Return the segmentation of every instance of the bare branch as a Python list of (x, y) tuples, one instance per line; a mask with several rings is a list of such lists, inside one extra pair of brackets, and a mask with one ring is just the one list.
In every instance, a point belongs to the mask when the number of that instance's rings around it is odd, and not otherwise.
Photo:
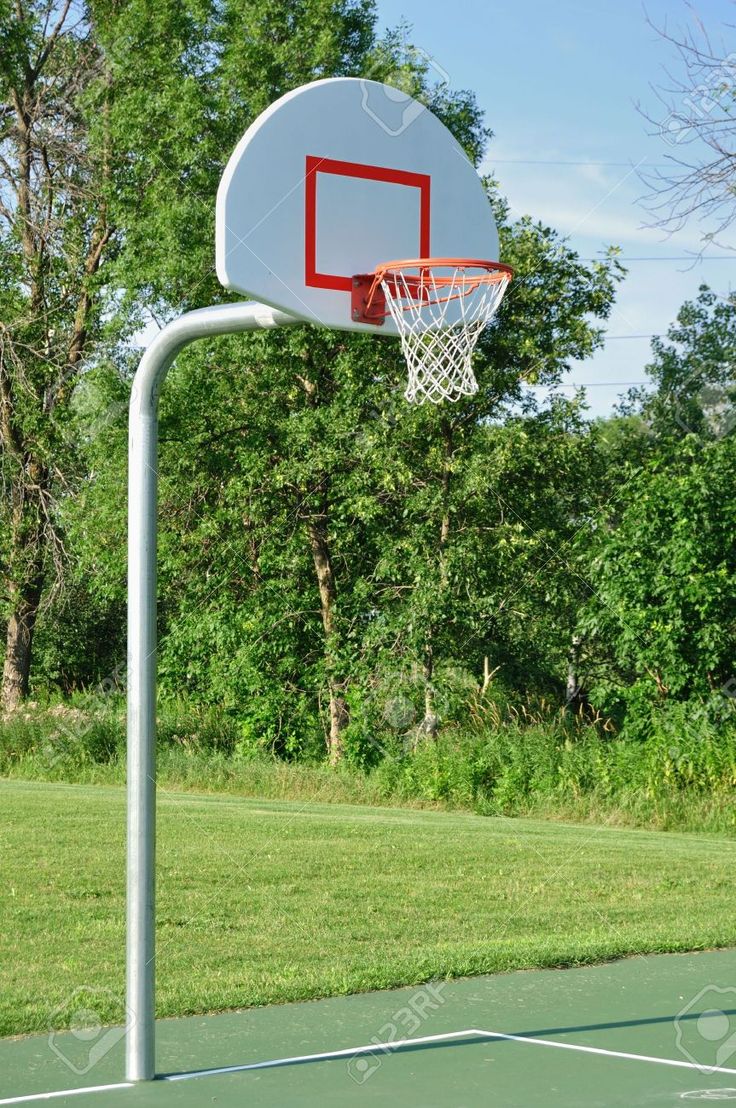
[(701, 19), (694, 13), (698, 30), (673, 34), (665, 27), (650, 26), (675, 49), (684, 70), (683, 77), (668, 75), (670, 87), (653, 90), (666, 113), (660, 120), (640, 109), (645, 119), (674, 150), (667, 158), (672, 170), (642, 171), (640, 175), (647, 188), (645, 202), (653, 217), (652, 225), (670, 232), (678, 231), (691, 217), (700, 221), (704, 247), (716, 241), (723, 249), (736, 249), (736, 243), (723, 242), (721, 238), (736, 222), (736, 53), (714, 45)]
[(39, 75), (49, 56), (64, 26), (71, 4), (71, 0), (65, 0), (59, 17), (51, 33), (46, 40), (33, 67), (33, 73), (34, 79)]

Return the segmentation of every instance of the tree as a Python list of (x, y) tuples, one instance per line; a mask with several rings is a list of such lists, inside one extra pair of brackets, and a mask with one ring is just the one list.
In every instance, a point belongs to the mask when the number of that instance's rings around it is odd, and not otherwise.
[(658, 225), (670, 231), (678, 231), (692, 216), (703, 224), (703, 244), (715, 242), (729, 249), (735, 244), (723, 237), (731, 229), (736, 218), (736, 192), (733, 187), (736, 174), (736, 53), (727, 53), (725, 43), (714, 41), (698, 16), (693, 12), (696, 30), (687, 29), (678, 34), (656, 28), (661, 36), (678, 54), (682, 73), (671, 77), (671, 86), (657, 93), (666, 113), (664, 120), (646, 117), (673, 148), (673, 153), (668, 156), (669, 168), (643, 175), (649, 191), (649, 205)]
[[(536, 580), (562, 527), (568, 535), (585, 509), (590, 450), (573, 411), (559, 410), (528, 425), (519, 415), (507, 435), (500, 427), (510, 407), (524, 404), (523, 374), (530, 380), (555, 380), (571, 357), (590, 351), (599, 338), (590, 316), (604, 316), (612, 299), (616, 267), (588, 268), (557, 242), (553, 232), (525, 221), (503, 227), (507, 253), (519, 267), (519, 287), (478, 361), (481, 392), (461, 406), (413, 409), (402, 398), (406, 369), (397, 343), (306, 328), (223, 340), (210, 349), (192, 348), (174, 368), (162, 401), (161, 573), (162, 617), (161, 667), (163, 684), (225, 705), (239, 717), (245, 734), (287, 755), (316, 754), (325, 748), (314, 727), (321, 704), (329, 755), (336, 761), (344, 750), (348, 712), (382, 669), (422, 669), (427, 727), (431, 731), (432, 691), (449, 663), (479, 673), (485, 653), (504, 663), (518, 675), (532, 654), (531, 629), (540, 609), (547, 609), (549, 631), (535, 663), (547, 649), (549, 670), (564, 659), (569, 627), (562, 650), (551, 656), (550, 570)], [(524, 618), (503, 609), (503, 601), (528, 574), (532, 584)]]
[[(294, 85), (326, 74), (370, 72), (373, 77), (400, 72), (448, 123), (476, 161), (481, 157), (485, 132), (472, 95), (428, 86), (422, 59), (394, 35), (376, 45), (374, 38), (375, 11), (371, 3), (307, 0), (294, 6), (229, 4), (209, 26), (208, 43), (220, 45), (201, 56), (208, 82), (188, 82), (180, 93), (171, 73), (182, 61), (170, 48), (176, 9), (166, 9), (143, 35), (137, 4), (114, 13), (107, 31), (117, 41), (135, 36), (137, 49), (121, 57), (116, 69), (118, 89), (111, 111), (111, 129), (118, 142), (132, 152), (129, 191), (120, 204), (130, 205), (136, 221), (121, 213), (120, 219), (128, 229), (119, 267), (126, 287), (143, 290), (165, 312), (224, 295), (211, 287), (211, 206), (203, 204), (207, 179), (216, 167), (214, 148), (228, 153), (255, 114)], [(312, 560), (323, 635), (323, 659), (330, 719), (328, 743), (333, 761), (338, 758), (347, 715), (343, 693), (347, 675), (340, 670), (343, 647), (332, 536), (333, 480), (329, 471), (317, 469), (317, 481), (287, 482), (284, 487), (302, 503), (303, 540)], [(306, 421), (321, 422), (335, 392), (335, 370), (342, 362), (348, 340), (306, 328), (286, 346), (294, 365), (289, 385), (273, 396), (273, 424), (278, 425), (284, 409)], [(244, 22), (250, 30), (246, 50), (234, 34)], [(255, 342), (245, 338), (240, 345), (244, 358), (252, 360)], [(151, 163), (166, 166), (167, 173), (151, 172)], [(281, 338), (273, 337), (272, 349), (282, 350)], [(152, 98), (149, 91), (154, 72), (157, 92)], [(396, 364), (394, 353), (386, 361)]]
[[(551, 607), (535, 590), (547, 557), (544, 543), (561, 529), (566, 536), (579, 517), (582, 481), (572, 462), (584, 458), (589, 447), (574, 406), (517, 426), (521, 413), (534, 412), (526, 383), (554, 383), (569, 362), (595, 349), (621, 270), (613, 259), (587, 267), (550, 230), (525, 219), (515, 224), (488, 182), (501, 230), (504, 255), (518, 270), (501, 319), (483, 338), (478, 358), (479, 394), (449, 411), (407, 409), (402, 399), (404, 369), (397, 343), (309, 328), (237, 337), (184, 353), (173, 371), (162, 401), (161, 572), (161, 685), (222, 703), (240, 717), (244, 742), (265, 741), (282, 754), (323, 754), (325, 742), (332, 762), (343, 754), (352, 693), (391, 656), (423, 669), (426, 732), (436, 726), (433, 692), (439, 670), (457, 661), (473, 672), (508, 645), (526, 659), (533, 653), (523, 619), (503, 609), (522, 561), (532, 577), (529, 608)], [(94, 5), (102, 62), (100, 79), (90, 89), (89, 150), (108, 150), (109, 186), (100, 189), (117, 248), (105, 260), (109, 309), (118, 332), (141, 321), (146, 306), (165, 317), (227, 295), (216, 287), (212, 266), (212, 197), (225, 160), (244, 127), (266, 103), (299, 82), (334, 71), (379, 76), (399, 71), (446, 121), (477, 164), (488, 135), (472, 95), (429, 86), (420, 61), (397, 39), (374, 44), (374, 8), (368, 3), (306, 0), (296, 5), (142, 3)], [(124, 567), (123, 426), (93, 432), (80, 406), (63, 428), (80, 464), (90, 476), (79, 499), (65, 498), (59, 513), (76, 553), (75, 583), (83, 581), (91, 598), (89, 627), (106, 625), (100, 615), (120, 603)], [(130, 351), (119, 342), (110, 361), (87, 363), (74, 400), (118, 398), (129, 386)], [(514, 482), (533, 529), (514, 519), (494, 482), (499, 472)], [(547, 502), (537, 493), (545, 463), (555, 475)], [(564, 660), (570, 628), (549, 668)], [(250, 28), (246, 50), (241, 46), (243, 22)], [(508, 435), (501, 427), (514, 411)]]
[[(32, 644), (40, 603), (49, 578), (59, 580), (64, 547), (57, 524), (57, 502), (68, 487), (74, 468), (74, 453), (64, 432), (69, 403), (86, 357), (100, 335), (102, 268), (110, 253), (115, 230), (109, 215), (107, 183), (112, 172), (110, 151), (104, 142), (94, 147), (88, 140), (87, 112), (91, 87), (103, 88), (99, 50), (87, 17), (66, 0), (60, 4), (39, 0), (1, 11), (0, 94), (0, 271), (0, 435), (3, 477), (3, 606), (7, 627), (1, 702), (6, 709), (15, 707), (28, 691)], [(95, 102), (104, 122), (105, 100), (103, 91)]]
[(697, 299), (683, 305), (664, 339), (657, 338), (652, 342), (653, 361), (645, 368), (655, 387), (653, 392), (646, 388), (632, 390), (622, 410), (645, 420), (650, 427), (660, 450), (668, 442), (673, 449), (688, 435), (716, 439), (730, 432), (736, 422), (736, 296), (722, 298), (706, 286), (701, 286)]
[(666, 462), (654, 462), (633, 477), (618, 508), (615, 526), (602, 533), (589, 570), (594, 587), (583, 625), (610, 654), (615, 666), (607, 680), (599, 681), (595, 694), (602, 706), (612, 708), (616, 701), (634, 699), (643, 693), (653, 705), (666, 699), (682, 700), (712, 694), (732, 676), (736, 623), (736, 563), (732, 539), (736, 518), (732, 493), (736, 470), (736, 444), (732, 437), (701, 444), (691, 438), (683, 443), (678, 456)]
[(617, 438), (619, 489), (600, 516), (599, 526), (583, 554), (594, 590), (581, 621), (593, 643), (592, 654), (599, 662), (595, 693), (602, 707), (629, 701), (655, 705), (668, 699), (681, 700), (710, 694), (731, 677), (736, 619), (732, 533), (734, 524), (732, 487), (736, 473), (736, 448), (731, 432), (736, 424), (735, 390), (736, 352), (736, 300), (720, 298), (703, 286), (696, 301), (684, 304), (666, 338), (653, 341), (653, 362), (646, 368), (655, 385), (654, 391), (634, 390), (623, 408), (626, 416)]
[(0, 427), (5, 496), (2, 525), (3, 595), (7, 632), (2, 698), (5, 707), (14, 707), (28, 692), (33, 636), (42, 599), (60, 579), (65, 553), (58, 512), (59, 498), (72, 490), (78, 453), (68, 435), (70, 400), (90, 360), (100, 358), (103, 329), (131, 334), (149, 307), (169, 313), (219, 297), (211, 262), (213, 197), (225, 160), (247, 122), (272, 98), (300, 81), (353, 68), (372, 42), (375, 13), (369, 0), (303, 0), (288, 4), (162, 2), (154, 7), (138, 0), (121, 5), (111, 0), (96, 0), (84, 6), (36, 0), (0, 8), (0, 235), (1, 262)]

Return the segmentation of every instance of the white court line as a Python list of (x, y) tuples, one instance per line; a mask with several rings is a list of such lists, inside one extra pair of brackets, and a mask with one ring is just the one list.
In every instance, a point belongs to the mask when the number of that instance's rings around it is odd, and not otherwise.
[[(693, 1062), (608, 1049), (476, 1028), (422, 1037), (371, 1043), (340, 1050), (279, 1058), (265, 1061), (160, 1076), (158, 1080), (173, 1082), (205, 1077), (287, 1066), (293, 1064), (323, 1061), (380, 1053), (392, 1053), (405, 1047), (444, 1042), (477, 1036), (490, 1040), (510, 1041), (614, 1058), (644, 1062), (694, 1070), (712, 1076), (718, 1074), (736, 1075), (736, 1069), (723, 1067), (702, 1067)], [(0, 1099), (0, 1105), (11, 1105), (95, 1092), (132, 1088), (134, 1083), (123, 1083), (79, 1088)]]
[(133, 1088), (133, 1082), (123, 1082), (111, 1084), (77, 1088), (25, 1095), (10, 1098), (0, 1099), (0, 1105), (10, 1105), (34, 1102), (88, 1093)]
[(328, 1052), (296, 1056), (206, 1070), (193, 1071), (186, 1073), (166, 1075), (162, 1080), (171, 1081), (179, 1081), (208, 1076), (279, 1067), (306, 1062), (346, 1058), (379, 1052), (390, 1053), (405, 1046), (446, 1041), (468, 1037), (475, 1034), (486, 1034), (473, 1029), (394, 1041), (384, 1043), (374, 1043)]
[(385, 1042), (377, 1042), (336, 1051), (281, 1058), (265, 1061), (186, 1073), (168, 1075), (162, 1079), (169, 1081), (178, 1081), (216, 1075), (279, 1067), (294, 1064), (381, 1053), (391, 1053), (408, 1046), (433, 1043), (477, 1036), (485, 1038), (516, 1042), (644, 1062), (694, 1070), (703, 1073), (736, 1075), (736, 1070), (723, 1067), (702, 1067), (693, 1062), (638, 1054), (576, 1044), (480, 1029), (467, 1029), (463, 1031)]
[(529, 1036), (517, 1035), (475, 1029), (465, 1034), (477, 1034), (492, 1038), (593, 1054), (616, 1058), (620, 1058), (695, 1070), (703, 1074), (710, 1075), (721, 1074), (736, 1075), (736, 1069), (723, 1067), (704, 1067), (692, 1062), (626, 1052), (538, 1038)]

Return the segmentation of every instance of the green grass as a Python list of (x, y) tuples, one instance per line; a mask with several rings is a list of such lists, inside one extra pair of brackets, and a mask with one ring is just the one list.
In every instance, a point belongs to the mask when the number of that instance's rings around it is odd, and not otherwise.
[[(158, 1015), (184, 1014), (397, 986), (437, 977), (593, 961), (636, 952), (689, 950), (736, 944), (732, 878), (736, 843), (724, 839), (482, 817), (470, 814), (254, 800), (163, 791), (159, 795)], [(119, 1018), (123, 986), (124, 898), (124, 792), (118, 787), (4, 781), (0, 782), (0, 871), (3, 905), (0, 935), (0, 1033), (8, 1035), (60, 1026), (78, 988), (100, 990), (94, 1006), (106, 1020)]]
[[(512, 706), (465, 727), (446, 727), (437, 738), (407, 750), (401, 740), (379, 733), (385, 756), (363, 760), (354, 736), (346, 747), (346, 762), (336, 770), (321, 762), (279, 759), (241, 735), (237, 721), (221, 710), (181, 700), (161, 701), (158, 711), (158, 780), (169, 790), (275, 799), (470, 811), (485, 815), (528, 817), (673, 831), (705, 831), (736, 838), (736, 727), (731, 719), (719, 724), (681, 703), (660, 712), (647, 737), (630, 738), (610, 733), (560, 713), (513, 715)], [(20, 711), (0, 718), (0, 778), (121, 786), (125, 779), (125, 706), (121, 695), (102, 697), (79, 693), (70, 700), (44, 704), (26, 703)], [(370, 730), (358, 728), (364, 740)]]

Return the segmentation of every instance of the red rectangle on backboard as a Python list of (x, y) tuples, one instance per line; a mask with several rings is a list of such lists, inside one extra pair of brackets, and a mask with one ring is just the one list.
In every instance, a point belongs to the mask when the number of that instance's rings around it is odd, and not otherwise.
[[(305, 285), (312, 287), (348, 291), (352, 288), (352, 274), (332, 274), (319, 272), (317, 268), (317, 196), (318, 174), (322, 173), (369, 180), (419, 189), (419, 225), (418, 230), (419, 256), (427, 258), (430, 254), (430, 175), (423, 174), (377, 166), (336, 160), (307, 155), (305, 182)], [(376, 214), (371, 212), (356, 212), (356, 219), (374, 219)]]

